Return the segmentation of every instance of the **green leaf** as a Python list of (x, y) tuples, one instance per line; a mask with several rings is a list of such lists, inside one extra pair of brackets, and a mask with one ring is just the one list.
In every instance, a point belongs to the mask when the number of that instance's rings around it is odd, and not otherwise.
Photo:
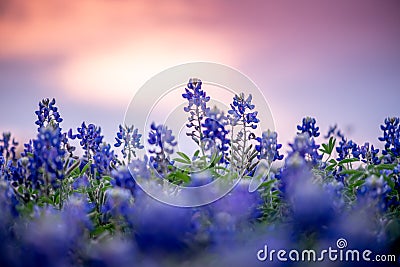
[(94, 229), (91, 233), (92, 236), (97, 236), (105, 232), (106, 231), (110, 231), (111, 233), (114, 228), (114, 226), (110, 223), (108, 224), (99, 226)]
[(80, 174), (82, 176), (87, 170), (90, 166), (91, 165), (91, 161), (89, 161), (83, 168)]
[(220, 154), (214, 153), (211, 158), (210, 167), (214, 167), (221, 159), (222, 158), (222, 154)]
[(332, 136), (329, 140), (328, 147), (328, 151), (330, 155), (332, 153), (335, 146), (336, 138), (335, 140)]
[(348, 159), (344, 159), (338, 162), (340, 163), (337, 164), (342, 165), (349, 163), (361, 161), (357, 158), (346, 158)]
[(331, 137), (328, 142), (328, 144), (322, 144), (323, 149), (319, 149), (322, 153), (326, 154), (331, 155), (335, 147), (336, 139), (332, 137)]
[(197, 158), (200, 152), (200, 150), (196, 150), (193, 156), (195, 158)]
[(184, 182), (186, 183), (190, 181), (190, 177), (185, 171), (177, 170), (176, 171), (171, 173), (167, 176), (170, 181), (175, 182)]
[(359, 173), (364, 174), (364, 172), (359, 170), (347, 169), (346, 170), (342, 170), (341, 173), (342, 174), (350, 174), (348, 175), (361, 174)]
[(375, 165), (375, 169), (380, 170), (392, 170), (397, 166), (394, 164), (381, 164), (379, 165)]
[(363, 180), (359, 180), (357, 181), (354, 183), (353, 183), (350, 185), (349, 186), (350, 189), (356, 188), (364, 184), (365, 181)]
[(352, 182), (356, 181), (363, 176), (364, 176), (365, 173), (361, 171), (360, 172), (352, 174), (349, 179), (348, 178), (349, 183), (354, 183)]
[(189, 160), (189, 162), (184, 159), (180, 158), (174, 158), (173, 160), (180, 163), (186, 164), (190, 164), (191, 163)]
[(276, 180), (274, 179), (272, 180), (271, 180), (264, 182), (260, 185), (260, 187), (264, 187), (265, 188), (270, 189), (275, 182)]
[(177, 152), (177, 154), (187, 161), (189, 163), (191, 163), (191, 161), (189, 157), (189, 155), (188, 157), (185, 153), (181, 152)]
[(102, 176), (103, 179), (109, 182), (111, 182), (112, 181), (112, 177), (108, 176)]
[(112, 188), (112, 186), (108, 185), (103, 187), (102, 186), (101, 190), (104, 194), (107, 190)]
[(190, 176), (188, 174), (180, 172), (177, 172), (176, 175), (177, 178), (182, 181), (187, 183), (188, 182), (190, 181)]
[(332, 165), (330, 165), (325, 168), (326, 172), (327, 170), (328, 172), (333, 170), (336, 166), (336, 164)]
[(328, 162), (332, 164), (335, 164), (336, 166), (337, 162), (335, 159), (330, 159)]
[(57, 194), (55, 198), (55, 199), (54, 203), (57, 204), (61, 203), (60, 202), (60, 194)]
[(53, 205), (54, 204), (52, 200), (48, 197), (47, 196), (43, 196), (39, 199), (39, 203), (45, 203)]
[(79, 175), (79, 167), (81, 162), (79, 161), (81, 160), (77, 160), (67, 169), (66, 174), (66, 176)]

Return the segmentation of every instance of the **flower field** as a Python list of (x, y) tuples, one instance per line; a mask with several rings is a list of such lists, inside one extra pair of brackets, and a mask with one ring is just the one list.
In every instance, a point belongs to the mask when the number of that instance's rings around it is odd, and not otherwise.
[[(322, 132), (315, 118), (307, 117), (295, 127), (288, 151), (284, 152), (277, 133), (265, 128), (259, 137), (255, 132), (263, 118), (259, 116), (251, 95), (239, 94), (234, 96), (229, 110), (223, 111), (209, 105), (210, 98), (199, 79), (190, 79), (182, 95), (188, 105), (181, 111), (187, 113), (187, 136), (192, 139), (198, 148), (191, 156), (177, 150), (177, 138), (167, 125), (152, 123), (149, 135), (145, 136), (132, 125), (116, 125), (115, 144), (105, 143), (100, 126), (84, 122), (75, 129), (62, 129), (62, 112), (58, 108), (55, 99), (42, 99), (36, 112), (37, 136), (21, 146), (7, 131), (0, 139), (0, 266), (267, 266), (314, 266), (377, 266), (377, 262), (336, 260), (326, 257), (309, 258), (305, 264), (300, 255), (288, 255), (285, 260), (260, 260), (257, 254), (267, 245), (269, 249), (321, 250), (330, 247), (372, 251), (371, 260), (376, 255), (395, 255), (395, 261), (384, 263), (394, 267), (400, 261), (400, 119), (396, 117), (383, 118), (381, 128), (381, 138), (358, 144), (350, 140), (336, 125)], [(232, 186), (232, 191), (214, 202), (194, 207), (176, 207), (165, 204), (150, 196), (136, 183), (139, 179), (171, 198), (180, 198), (179, 187), (199, 187), (217, 180)], [(346, 240), (346, 246), (339, 247), (338, 239)], [(256, 190), (248, 190), (255, 180), (257, 184)], [(138, 152), (144, 150), (146, 155), (140, 157)], [(170, 185), (175, 185), (178, 190), (170, 190)], [(72, 146), (78, 140), (80, 148)], [(77, 150), (83, 151), (83, 156), (78, 156)], [(379, 142), (384, 149), (375, 148)]]

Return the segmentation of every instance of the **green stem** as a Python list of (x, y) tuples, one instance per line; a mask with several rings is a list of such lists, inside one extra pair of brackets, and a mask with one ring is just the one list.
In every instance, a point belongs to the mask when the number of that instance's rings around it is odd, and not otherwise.
[(198, 127), (199, 137), (199, 144), (202, 154), (202, 156), (205, 156), (204, 145), (202, 141), (203, 137), (203, 134), (201, 130), (201, 124), (199, 108), (200, 107), (196, 106), (196, 113), (198, 125), (199, 129)]
[(245, 170), (244, 166), (245, 162), (245, 157), (246, 157), (245, 153), (247, 140), (246, 129), (246, 123), (244, 114), (242, 115), (243, 123), (243, 130), (242, 128), (243, 134), (243, 148), (241, 160), (241, 165), (242, 171), (240, 176), (241, 178), (244, 174)]

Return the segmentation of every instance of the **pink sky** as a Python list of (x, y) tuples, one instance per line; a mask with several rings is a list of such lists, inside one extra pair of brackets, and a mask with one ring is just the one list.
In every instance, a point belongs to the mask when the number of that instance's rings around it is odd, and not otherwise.
[(277, 130), (285, 143), (295, 134), (295, 126), (305, 114), (315, 116), (325, 132), (330, 124), (337, 123), (359, 142), (368, 140), (377, 143), (380, 122), (387, 116), (399, 116), (398, 100), (400, 96), (400, 5), (398, 1), (182, 1), (22, 1), (2, 1), (0, 5), (0, 89), (2, 94), (0, 109), (3, 115), (0, 131), (10, 130), (24, 141), (34, 135), (34, 110), (41, 97), (57, 97), (65, 121), (64, 128), (76, 127), (84, 120), (102, 125), (109, 141), (123, 119), (125, 110), (136, 90), (149, 78), (168, 67), (191, 61), (210, 61), (228, 65), (238, 69), (255, 81), (265, 94), (273, 112)]

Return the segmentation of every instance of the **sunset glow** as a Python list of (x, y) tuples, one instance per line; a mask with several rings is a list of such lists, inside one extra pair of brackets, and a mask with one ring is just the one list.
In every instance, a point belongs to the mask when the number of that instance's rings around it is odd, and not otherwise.
[[(107, 134), (112, 136), (123, 117), (130, 100), (140, 86), (154, 75), (168, 68), (185, 62), (208, 61), (229, 65), (243, 72), (257, 84), (266, 96), (274, 115), (277, 129), (285, 143), (290, 140), (295, 132), (292, 125), (298, 123), (302, 116), (311, 115), (328, 124), (320, 126), (324, 129), (335, 122), (356, 139), (370, 139), (375, 142), (380, 129), (371, 129), (370, 125), (378, 125), (386, 115), (399, 115), (395, 100), (399, 97), (400, 45), (400, 8), (397, 1), (388, 1), (379, 5), (377, 1), (339, 1), (334, 3), (315, 1), (294, 2), (288, 1), (252, 1), (241, 4), (235, 1), (80, 1), (1, 1), (0, 10), (0, 87), (3, 92), (1, 110), (4, 114), (10, 107), (11, 99), (25, 108), (3, 120), (0, 131), (13, 130), (25, 141), (29, 136), (23, 136), (37, 102), (44, 97), (57, 97), (62, 105), (67, 127), (75, 127), (84, 119), (102, 124)], [(322, 101), (341, 102), (342, 109), (329, 110)], [(361, 108), (361, 102), (364, 106), (385, 105), (380, 111)]]

